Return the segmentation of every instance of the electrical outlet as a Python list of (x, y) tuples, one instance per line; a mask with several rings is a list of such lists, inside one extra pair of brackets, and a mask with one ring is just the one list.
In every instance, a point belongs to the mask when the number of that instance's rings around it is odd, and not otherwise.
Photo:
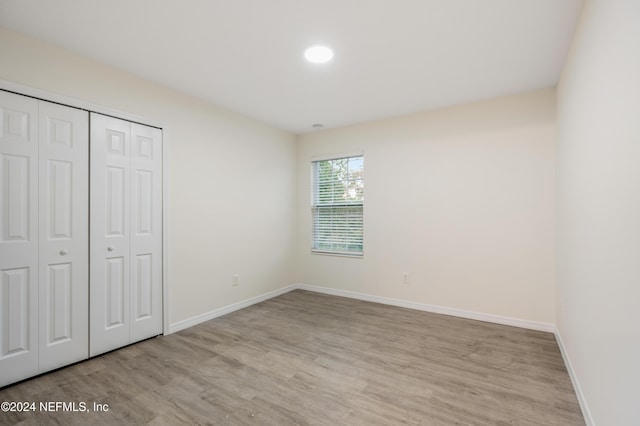
[(404, 273), (403, 276), (403, 283), (405, 284), (409, 284), (409, 275), (408, 273)]
[(235, 286), (239, 286), (239, 276), (238, 274), (234, 274), (232, 277), (232, 285)]

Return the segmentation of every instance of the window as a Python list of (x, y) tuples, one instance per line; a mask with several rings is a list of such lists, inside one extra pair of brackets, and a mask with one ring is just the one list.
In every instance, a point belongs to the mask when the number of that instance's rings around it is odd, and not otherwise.
[(312, 242), (312, 252), (360, 256), (363, 254), (363, 203), (364, 199), (363, 162), (363, 156), (361, 155), (312, 162), (312, 215), (313, 219)]

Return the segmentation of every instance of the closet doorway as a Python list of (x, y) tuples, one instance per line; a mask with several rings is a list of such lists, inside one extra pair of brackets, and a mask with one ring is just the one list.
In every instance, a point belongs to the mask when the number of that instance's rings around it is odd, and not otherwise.
[(163, 333), (163, 146), (162, 129), (93, 112), (88, 109), (65, 105), (0, 89), (0, 387), (5, 385)]

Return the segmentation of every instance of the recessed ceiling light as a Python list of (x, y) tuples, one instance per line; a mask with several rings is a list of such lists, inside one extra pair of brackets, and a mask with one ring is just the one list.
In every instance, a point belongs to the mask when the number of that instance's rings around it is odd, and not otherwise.
[(310, 47), (306, 49), (304, 55), (307, 61), (314, 63), (324, 63), (330, 61), (333, 57), (333, 51), (329, 47), (320, 45), (316, 45)]

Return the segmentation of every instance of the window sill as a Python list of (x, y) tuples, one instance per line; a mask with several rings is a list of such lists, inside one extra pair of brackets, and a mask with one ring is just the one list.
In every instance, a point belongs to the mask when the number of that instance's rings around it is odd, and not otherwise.
[(311, 253), (313, 255), (321, 255), (325, 256), (342, 257), (349, 258), (362, 259), (363, 257), (363, 253), (356, 253), (334, 252), (329, 251), (313, 250), (312, 248)]

